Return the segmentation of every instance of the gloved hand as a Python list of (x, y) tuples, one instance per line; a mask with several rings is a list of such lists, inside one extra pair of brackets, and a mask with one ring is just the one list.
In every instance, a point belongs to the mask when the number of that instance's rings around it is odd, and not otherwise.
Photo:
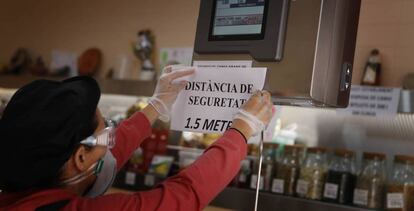
[[(236, 128), (244, 134), (247, 139), (258, 134), (260, 132), (266, 128), (272, 118), (274, 112), (273, 110), (273, 106), (270, 93), (266, 91), (256, 91), (251, 97), (243, 106), (235, 116), (232, 127)], [(245, 124), (240, 123), (240, 120), (245, 123)], [(245, 127), (247, 124), (248, 128)]]
[(172, 71), (172, 66), (167, 66), (169, 67), (164, 68), (163, 72), (159, 79), (154, 93), (152, 97), (149, 102), (159, 114), (159, 119), (167, 123), (170, 119), (171, 113), (171, 109), (179, 93), (186, 85), (189, 81), (180, 81), (176, 83), (171, 83), (175, 80), (193, 74), (195, 70), (193, 69), (187, 69)]

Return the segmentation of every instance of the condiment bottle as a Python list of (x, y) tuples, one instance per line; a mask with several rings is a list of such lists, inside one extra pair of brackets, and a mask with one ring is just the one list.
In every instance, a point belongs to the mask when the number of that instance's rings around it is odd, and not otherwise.
[(296, 145), (287, 145), (284, 147), (284, 151), (283, 155), (278, 163), (274, 173), (275, 176), (273, 178), (271, 192), (281, 194), (290, 195), (294, 195), (295, 191), (296, 183), (298, 179), (300, 171), (300, 164), (301, 158), (303, 151), (303, 147)]
[(296, 192), (297, 196), (305, 198), (317, 200), (321, 200), (322, 198), (323, 187), (327, 170), (328, 165), (327, 164), (327, 149), (323, 148), (314, 147), (307, 150), (307, 155), (305, 160), (300, 170), (300, 176), (296, 186)]
[[(260, 179), (260, 185), (259, 189), (262, 190), (266, 191), (270, 191), (272, 175), (276, 156), (275, 157), (276, 150), (279, 146), (277, 144), (265, 143), (263, 147), (264, 147), (263, 152), (263, 158), (261, 174)], [(259, 165), (258, 158), (254, 163), (254, 169), (251, 177), (250, 186), (251, 189), (256, 189), (256, 185), (257, 181)]]
[(361, 84), (364, 85), (379, 86), (380, 84), (381, 70), (380, 56), (379, 51), (378, 49), (373, 49), (371, 53), (368, 61), (365, 67)]
[(365, 152), (363, 155), (363, 165), (362, 170), (357, 178), (357, 182), (356, 187), (354, 192), (354, 196), (353, 203), (358, 206), (363, 207), (374, 209), (382, 209), (383, 207), (384, 191), (386, 183), (385, 160), (386, 157), (385, 154), (377, 153), (371, 153)]
[(410, 156), (400, 155), (395, 155), (394, 160), (393, 173), (388, 186), (386, 204), (386, 209), (394, 211), (414, 211), (414, 157)]
[(356, 181), (355, 158), (355, 153), (351, 151), (343, 149), (338, 149), (334, 151), (334, 155), (330, 164), (328, 172), (326, 178), (326, 182), (324, 188), (323, 196), (323, 200), (325, 201), (343, 204), (352, 204), (353, 197), (353, 193), (355, 186)]

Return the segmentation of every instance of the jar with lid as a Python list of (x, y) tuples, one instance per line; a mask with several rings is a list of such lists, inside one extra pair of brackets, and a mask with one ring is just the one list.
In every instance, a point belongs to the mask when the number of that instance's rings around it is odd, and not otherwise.
[(298, 145), (286, 145), (282, 156), (280, 160), (277, 164), (274, 172), (274, 176), (272, 181), (272, 185), (271, 192), (281, 194), (290, 195), (294, 195), (295, 191), (296, 183), (298, 179), (300, 170), (300, 164), (303, 152), (303, 147)]
[[(275, 156), (278, 145), (276, 144), (269, 143), (265, 143), (263, 147), (263, 159), (261, 172), (260, 179), (260, 185), (259, 189), (262, 190), (266, 191), (270, 191), (271, 185), (271, 180), (276, 156)], [(253, 167), (254, 165), (253, 170), (254, 169), (251, 177), (250, 186), (251, 189), (256, 189), (257, 181), (258, 177), (259, 163), (258, 159), (254, 162)]]
[(296, 192), (297, 196), (310, 199), (317, 200), (322, 200), (323, 187), (328, 166), (327, 161), (327, 149), (323, 148), (314, 147), (308, 149), (306, 158), (300, 170), (300, 174), (299, 179), (296, 186)]
[(386, 157), (385, 154), (377, 153), (371, 153), (365, 152), (363, 155), (363, 163), (362, 170), (359, 175), (357, 179), (357, 183), (354, 192), (353, 203), (357, 206), (369, 208), (374, 209), (383, 209), (384, 200), (383, 202), (386, 183), (386, 171), (385, 161)]
[(394, 158), (394, 163), (392, 175), (390, 179), (387, 192), (386, 207), (387, 210), (398, 211), (414, 211), (414, 157), (410, 156), (400, 155), (396, 155)]
[(334, 155), (329, 166), (328, 172), (326, 176), (326, 181), (324, 186), (323, 197), (324, 201), (342, 204), (352, 204), (353, 198), (353, 192), (355, 187), (356, 179), (355, 153), (351, 151), (343, 149), (337, 149), (334, 151)]

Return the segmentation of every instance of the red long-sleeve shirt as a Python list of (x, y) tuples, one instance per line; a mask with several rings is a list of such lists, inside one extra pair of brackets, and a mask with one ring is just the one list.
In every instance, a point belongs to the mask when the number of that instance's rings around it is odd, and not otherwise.
[[(236, 174), (240, 167), (240, 161), (246, 156), (247, 148), (245, 141), (242, 135), (234, 130), (230, 129), (215, 143), (207, 149), (201, 157), (195, 162), (177, 175), (166, 180), (155, 188), (151, 190), (139, 192), (132, 194), (116, 193), (93, 198), (88, 198), (82, 197), (62, 189), (53, 189), (27, 193), (0, 194), (0, 210), (33, 210), (41, 206), (63, 200), (70, 199), (69, 203), (61, 210), (67, 211), (76, 210), (180, 210), (190, 211), (203, 209), (227, 185)], [(116, 134), (116, 144), (112, 151), (113, 155), (117, 160), (117, 165), (119, 168), (123, 166), (142, 142), (146, 138), (151, 134), (151, 125), (147, 118), (141, 113), (136, 113), (133, 117), (123, 122), (118, 128)]]

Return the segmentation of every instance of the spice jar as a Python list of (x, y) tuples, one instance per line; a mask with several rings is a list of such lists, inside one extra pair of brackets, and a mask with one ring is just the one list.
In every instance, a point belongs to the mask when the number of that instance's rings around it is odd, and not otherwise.
[[(275, 162), (275, 156), (278, 145), (276, 144), (267, 143), (262, 147), (264, 147), (263, 152), (263, 159), (261, 172), (260, 181), (260, 185), (259, 189), (262, 190), (266, 191), (270, 191), (271, 180), (273, 175), (272, 175)], [(251, 189), (256, 189), (257, 180), (258, 176), (259, 164), (258, 158), (254, 163), (253, 172), (251, 177), (250, 186)]]
[(393, 173), (388, 186), (386, 204), (386, 209), (394, 211), (414, 211), (414, 157), (410, 156), (400, 155), (395, 155), (394, 160)]
[(284, 147), (284, 151), (283, 155), (278, 163), (274, 173), (275, 176), (273, 178), (271, 191), (274, 193), (290, 195), (294, 195), (295, 191), (296, 183), (298, 179), (300, 170), (300, 164), (301, 156), (303, 152), (303, 147), (296, 145), (288, 145)]
[(386, 182), (385, 164), (385, 160), (386, 156), (380, 153), (363, 153), (363, 165), (362, 170), (359, 175), (357, 179), (356, 187), (354, 192), (354, 196), (353, 203), (358, 206), (370, 208), (375, 209), (382, 209), (383, 207), (384, 190)]
[(338, 149), (334, 151), (334, 155), (330, 164), (328, 172), (326, 177), (326, 181), (324, 186), (323, 199), (325, 201), (336, 203), (345, 204), (352, 204), (353, 197), (353, 193), (355, 186), (356, 181), (355, 168), (355, 153), (351, 151), (342, 149)]
[(327, 170), (327, 149), (314, 147), (315, 148), (309, 148), (307, 154), (306, 158), (300, 170), (300, 176), (296, 186), (296, 192), (297, 196), (317, 200), (321, 200), (322, 198), (323, 186)]

